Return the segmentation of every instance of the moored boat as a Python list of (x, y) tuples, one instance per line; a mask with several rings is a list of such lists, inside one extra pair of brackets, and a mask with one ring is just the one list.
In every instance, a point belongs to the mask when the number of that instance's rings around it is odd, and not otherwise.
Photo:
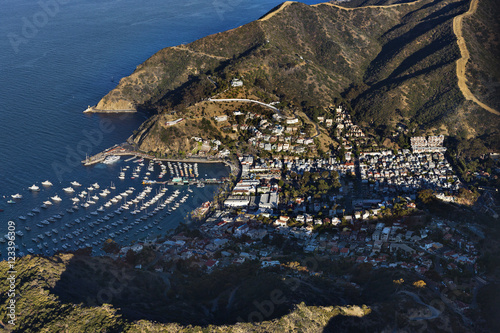
[(55, 196), (51, 197), (52, 200), (56, 202), (59, 202), (63, 200), (56, 194)]
[(39, 191), (40, 191), (40, 189), (37, 185), (33, 184), (32, 186), (28, 187), (29, 190), (34, 192)]
[(119, 159), (120, 161), (120, 156), (114, 155), (110, 155), (112, 156), (107, 156), (103, 162), (101, 163), (107, 164), (111, 164), (116, 163)]

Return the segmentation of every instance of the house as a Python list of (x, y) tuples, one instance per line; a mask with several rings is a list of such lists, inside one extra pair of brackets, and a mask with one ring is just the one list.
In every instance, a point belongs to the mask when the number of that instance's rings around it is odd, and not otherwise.
[(130, 249), (135, 252), (137, 253), (138, 252), (142, 251), (143, 247), (143, 245), (141, 244), (135, 244), (131, 246)]
[(349, 252), (349, 248), (344, 247), (340, 249), (340, 255), (344, 256), (348, 256), (350, 251)]
[(222, 122), (227, 121), (228, 118), (227, 115), (224, 115), (220, 116), (215, 116), (214, 119), (218, 122)]
[(269, 267), (273, 267), (280, 266), (280, 262), (276, 260), (272, 261), (262, 261), (261, 263), (261, 267), (264, 268)]
[(261, 195), (260, 201), (259, 204), (259, 208), (272, 209), (277, 208), (279, 202), (279, 198), (277, 193), (275, 192), (271, 192), (273, 193), (268, 193)]
[(218, 262), (217, 260), (210, 259), (205, 262), (205, 265), (210, 272), (216, 265), (217, 267)]
[(231, 82), (231, 86), (234, 87), (238, 87), (243, 86), (243, 81), (239, 79), (233, 78)]

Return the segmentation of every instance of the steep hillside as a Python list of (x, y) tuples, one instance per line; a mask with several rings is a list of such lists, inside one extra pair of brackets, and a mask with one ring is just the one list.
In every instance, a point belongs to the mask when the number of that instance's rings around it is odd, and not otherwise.
[(470, 59), (467, 64), (466, 75), (468, 86), (472, 93), (481, 101), (496, 110), (500, 110), (500, 69), (498, 65), (500, 64), (500, 38), (499, 40), (500, 23), (498, 19), (500, 16), (500, 5), (498, 1), (490, 0), (479, 0), (476, 12), (469, 17), (464, 18), (463, 27), (463, 35), (470, 55)]
[[(364, 126), (375, 130), (402, 123), (408, 126), (464, 138), (479, 137), (492, 149), (497, 148), (499, 117), (485, 111), (476, 103), (466, 100), (458, 85), (456, 64), (461, 55), (454, 29), (454, 18), (467, 12), (471, 1), (449, 0), (437, 1), (427, 0), (409, 1), (355, 0), (350, 2), (328, 3), (310, 6), (295, 2), (286, 2), (258, 20), (232, 30), (205, 37), (192, 43), (162, 50), (140, 65), (132, 75), (121, 80), (117, 88), (104, 97), (97, 107), (104, 109), (120, 109), (127, 107), (165, 112), (176, 111), (181, 114), (187, 107), (211, 96), (227, 96), (231, 94), (230, 79), (240, 77), (244, 82), (243, 94), (256, 96), (263, 101), (279, 101), (290, 109), (301, 109), (311, 116), (320, 109), (342, 101), (352, 108), (355, 119)], [(494, 12), (486, 11), (487, 0), (481, 0), (476, 14), (464, 19), (464, 38), (471, 43), (471, 54), (466, 73), (473, 92), (493, 107), (498, 104), (497, 75), (492, 63), (496, 61), (494, 31)], [(158, 140), (153, 131), (140, 131), (135, 141), (150, 147)]]
[[(188, 268), (168, 274), (134, 269), (129, 265), (106, 257), (90, 257), (85, 255), (58, 254), (50, 258), (27, 256), (16, 261), (16, 326), (9, 325), (7, 313), (9, 283), (7, 279), (8, 265), (6, 261), (0, 262), (0, 332), (298, 332), (354, 332), (391, 331), (396, 328), (402, 331), (413, 331), (417, 328), (425, 328), (426, 332), (461, 332), (466, 330), (456, 314), (443, 307), (437, 318), (414, 320), (415, 317), (428, 316), (427, 309), (397, 290), (393, 278), (403, 276), (405, 280), (411, 281), (411, 275), (398, 271), (373, 271), (373, 276), (366, 269), (356, 268), (352, 271), (361, 287), (360, 292), (345, 286), (345, 282), (329, 278), (290, 278), (290, 272), (259, 269), (260, 263), (251, 263), (216, 271), (209, 275)], [(429, 290), (420, 290), (419, 295), (426, 302), (440, 303)], [(367, 302), (371, 305), (335, 305), (353, 300), (359, 302)], [(414, 290), (409, 281), (407, 289)], [(325, 268), (332, 263), (328, 259)]]

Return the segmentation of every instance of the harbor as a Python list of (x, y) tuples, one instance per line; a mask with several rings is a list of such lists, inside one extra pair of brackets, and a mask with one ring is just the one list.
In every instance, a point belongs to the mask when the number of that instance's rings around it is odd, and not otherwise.
[[(187, 221), (191, 212), (211, 201), (221, 185), (229, 181), (230, 169), (222, 163), (200, 164), (196, 162), (178, 162), (149, 159), (150, 155), (126, 152), (117, 145), (103, 152), (99, 158), (102, 163), (93, 163), (94, 168), (82, 168), (83, 173), (78, 177), (60, 182), (42, 179), (23, 187), (4, 197), (5, 209), (1, 213), (7, 220), (16, 224), (16, 247), (18, 255), (35, 254), (51, 255), (60, 252), (90, 249), (94, 255), (102, 254), (102, 245), (109, 239), (122, 244), (128, 244), (140, 240), (153, 240)], [(5, 243), (7, 238), (2, 236), (7, 231), (3, 231), (0, 243)], [(109, 157), (108, 163), (103, 162)]]

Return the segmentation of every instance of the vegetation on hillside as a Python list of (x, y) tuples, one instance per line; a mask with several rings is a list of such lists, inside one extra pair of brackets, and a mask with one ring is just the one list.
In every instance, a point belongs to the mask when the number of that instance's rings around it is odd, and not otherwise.
[[(214, 95), (221, 96), (231, 94), (230, 80), (236, 76), (244, 80), (243, 93), (267, 102), (279, 100), (282, 106), (304, 111), (311, 117), (332, 104), (344, 103), (352, 112), (357, 122), (378, 132), (397, 123), (422, 130), (447, 134), (462, 140), (477, 137), (489, 150), (498, 148), (500, 120), (496, 116), (483, 111), (475, 104), (464, 99), (457, 85), (455, 62), (460, 56), (453, 29), (453, 18), (467, 11), (470, 1), (447, 0), (441, 1), (424, 0), (415, 2), (406, 1), (356, 0), (338, 5), (361, 8), (350, 9), (324, 4), (309, 6), (299, 3), (290, 4), (269, 19), (250, 23), (241, 27), (206, 37), (189, 44), (163, 49), (139, 66), (134, 74), (122, 80), (117, 88), (108, 94), (103, 100), (129, 100), (140, 109), (155, 110), (156, 114), (175, 111), (181, 115), (186, 108)], [(490, 70), (495, 62), (495, 12), (499, 7), (495, 4), (492, 11), (486, 10), (488, 2), (480, 1), (480, 11), (466, 23), (466, 40), (471, 43), (472, 56), (468, 74), (472, 89), (493, 105), (499, 104), (496, 90), (497, 70)], [(399, 3), (409, 3), (394, 7), (372, 7)], [(149, 135), (162, 135), (160, 130)]]

